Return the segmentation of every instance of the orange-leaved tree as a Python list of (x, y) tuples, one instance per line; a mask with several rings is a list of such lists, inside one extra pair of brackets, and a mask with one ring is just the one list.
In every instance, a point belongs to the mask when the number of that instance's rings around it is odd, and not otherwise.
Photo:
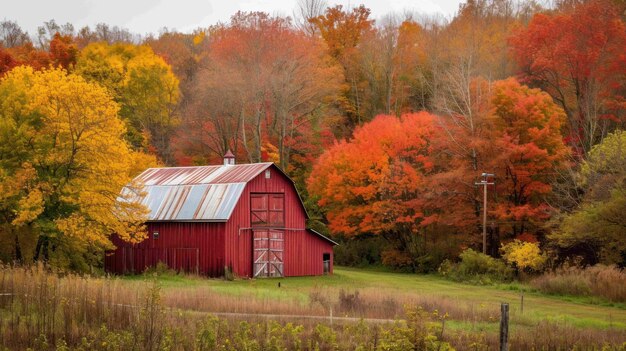
[(357, 129), (352, 140), (339, 142), (324, 153), (314, 167), (308, 182), (308, 189), (326, 215), (331, 232), (349, 237), (364, 234), (381, 235), (394, 244), (392, 251), (406, 253), (418, 249), (414, 246), (424, 228), (437, 219), (437, 208), (429, 191), (428, 176), (435, 171), (435, 165), (431, 157), (431, 140), (437, 131), (432, 115), (424, 112), (415, 114), (406, 114), (399, 117), (383, 115), (377, 117), (371, 122)]
[(447, 166), (432, 177), (433, 190), (440, 194), (440, 202), (444, 209), (440, 215), (440, 222), (454, 227), (470, 236), (469, 240), (476, 243), (481, 241), (483, 200), (482, 189), (475, 185), (483, 172), (495, 174), (495, 187), (489, 187), (489, 252), (497, 255), (498, 241), (513, 237), (534, 238), (542, 232), (542, 225), (551, 215), (548, 203), (552, 196), (552, 184), (568, 166), (569, 149), (564, 142), (561, 132), (565, 119), (564, 112), (547, 93), (520, 84), (517, 80), (512, 78), (492, 83), (479, 79), (472, 80), (465, 97), (461, 97), (457, 101), (467, 101), (466, 108), (438, 118), (442, 131), (434, 141), (435, 149), (445, 151), (438, 154), (437, 162)]
[(485, 161), (485, 166), (496, 174), (498, 200), (493, 213), (501, 224), (500, 228), (514, 236), (518, 236), (528, 233), (534, 235), (541, 231), (541, 226), (552, 214), (547, 203), (552, 191), (551, 183), (558, 179), (559, 173), (568, 167), (570, 149), (565, 145), (561, 132), (565, 119), (565, 113), (552, 99), (548, 94), (538, 89), (532, 89), (512, 78), (494, 83), (492, 100), (492, 109), (491, 117), (495, 134), (488, 151), (492, 152)]
[(69, 69), (73, 65), (75, 64), (78, 56), (78, 52), (77, 45), (73, 42), (73, 38), (68, 35), (62, 35), (57, 32), (53, 37), (49, 45), (49, 52), (52, 63), (55, 66), (59, 66), (65, 69)]

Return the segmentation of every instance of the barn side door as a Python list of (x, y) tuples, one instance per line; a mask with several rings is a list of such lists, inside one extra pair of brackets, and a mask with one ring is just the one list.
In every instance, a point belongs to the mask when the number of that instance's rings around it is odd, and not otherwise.
[(253, 277), (257, 278), (266, 277), (280, 277), (284, 276), (284, 266), (283, 262), (284, 256), (284, 232), (270, 229), (255, 229), (253, 232)]

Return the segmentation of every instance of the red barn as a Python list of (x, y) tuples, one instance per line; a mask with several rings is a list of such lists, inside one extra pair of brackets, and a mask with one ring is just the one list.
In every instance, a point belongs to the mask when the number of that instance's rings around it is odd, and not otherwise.
[(305, 226), (308, 216), (292, 180), (273, 163), (263, 163), (235, 165), (233, 154), (226, 154), (223, 165), (191, 167), (151, 168), (138, 175), (137, 180), (144, 184), (141, 201), (150, 211), (147, 224), (149, 237), (141, 243), (133, 245), (114, 239), (117, 249), (105, 256), (105, 270), (115, 273), (140, 272), (161, 262), (178, 271), (186, 271), (215, 277), (224, 275), (226, 269), (241, 277), (267, 277), (320, 275), (333, 272), (333, 247), (336, 243)]

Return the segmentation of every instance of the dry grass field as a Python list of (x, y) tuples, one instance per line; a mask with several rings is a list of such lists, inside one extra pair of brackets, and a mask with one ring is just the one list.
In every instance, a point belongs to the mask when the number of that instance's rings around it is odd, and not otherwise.
[[(392, 273), (373, 270), (337, 268), (333, 276), (230, 281), (164, 273), (118, 278), (86, 277), (52, 274), (41, 267), (25, 268), (3, 267), (0, 274), (0, 346), (10, 349), (61, 350), (113, 349), (126, 348), (141, 350), (259, 349), (348, 350), (360, 347), (364, 350), (401, 350), (406, 348), (443, 350), (450, 347), (460, 350), (488, 350), (497, 347), (500, 303), (507, 302), (511, 305), (510, 349), (568, 350), (573, 349), (624, 349), (626, 341), (626, 310), (623, 305), (589, 298), (559, 297), (540, 294), (524, 285), (514, 284), (489, 287), (460, 284), (435, 276)], [(521, 294), (525, 296), (523, 312), (521, 306)]]

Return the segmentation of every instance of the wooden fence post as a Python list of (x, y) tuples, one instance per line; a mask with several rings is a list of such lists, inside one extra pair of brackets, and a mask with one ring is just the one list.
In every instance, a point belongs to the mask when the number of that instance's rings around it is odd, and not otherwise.
[(509, 303), (502, 303), (501, 306), (500, 334), (500, 351), (508, 351), (508, 336), (509, 314)]
[(333, 326), (333, 315), (332, 306), (330, 306), (330, 325), (332, 329)]

